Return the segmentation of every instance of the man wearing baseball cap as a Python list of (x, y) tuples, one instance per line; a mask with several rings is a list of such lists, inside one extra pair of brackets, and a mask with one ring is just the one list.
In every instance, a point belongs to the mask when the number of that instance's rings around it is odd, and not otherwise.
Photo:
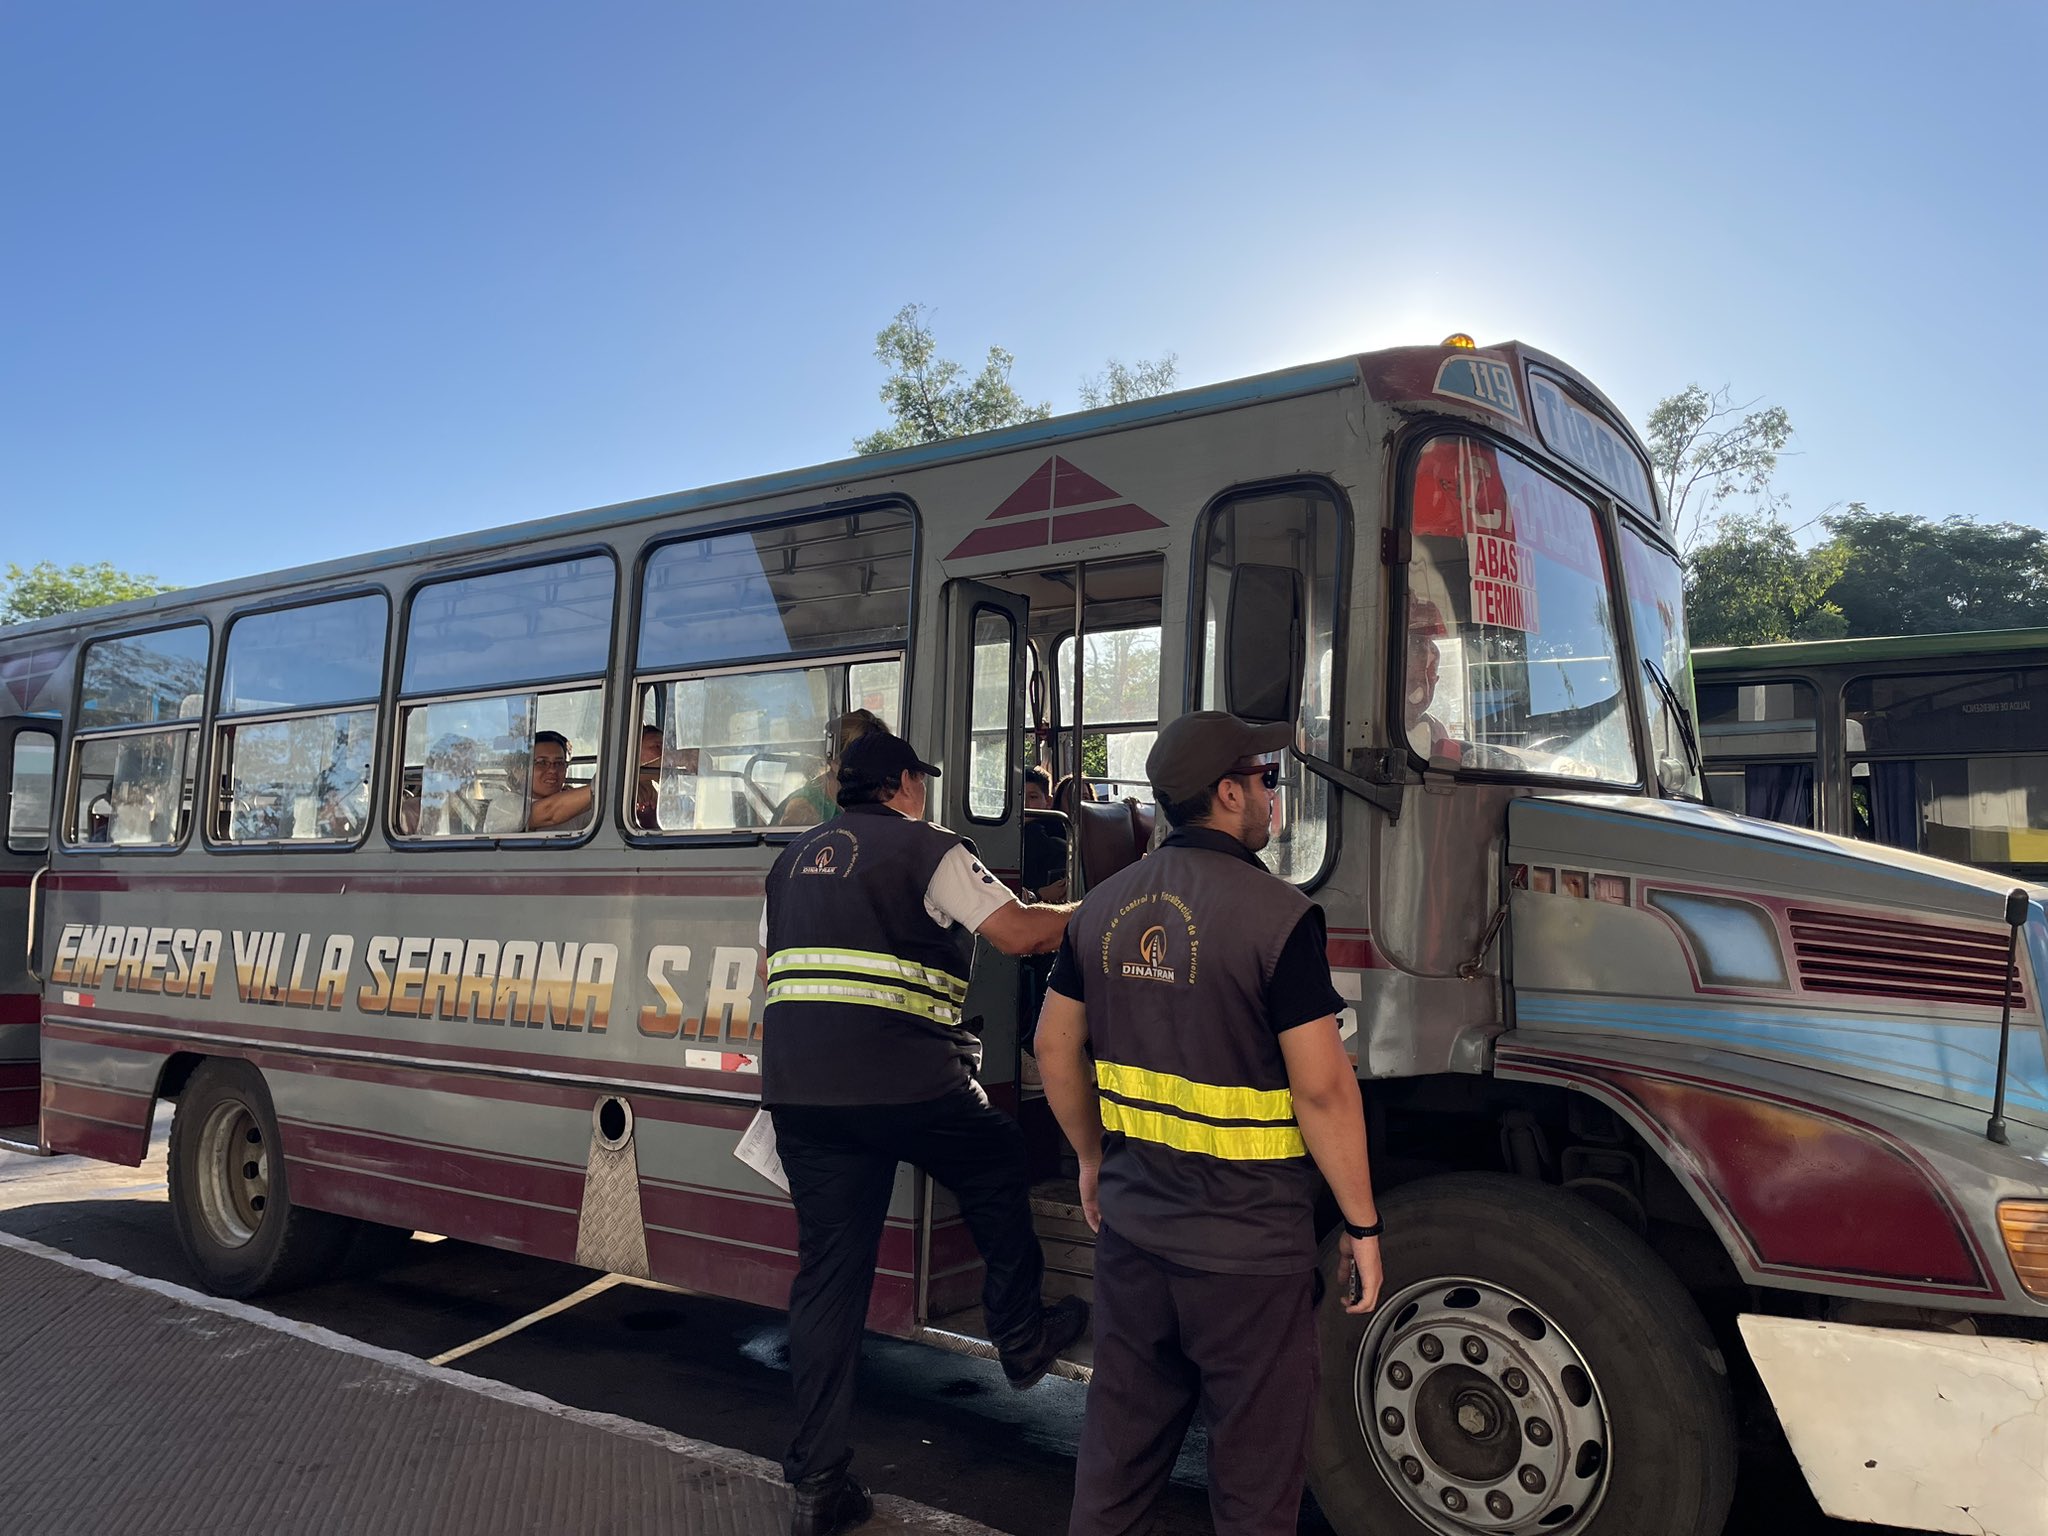
[(1369, 1312), (1380, 1288), (1378, 1229), (1358, 1082), (1339, 1036), (1321, 910), (1256, 859), (1270, 837), (1280, 766), (1269, 757), (1292, 739), (1292, 728), (1205, 710), (1181, 716), (1160, 732), (1146, 769), (1172, 833), (1159, 849), (1089, 891), (1060, 946), (1036, 1037), (1046, 1096), (1080, 1158), (1082, 1209), (1098, 1234), (1094, 1272), (1094, 1368), (1079, 1455), (1070, 1536), (1122, 1536), (1145, 1529), (1198, 1402), (1209, 1426), (1209, 1501), (1218, 1536), (1271, 1536), (1295, 1531), (1319, 1370), (1312, 1306), (1317, 1247), (1313, 1216), (1319, 1171), (1340, 1210), (1360, 1293), (1347, 1310)]
[(793, 1536), (830, 1536), (867, 1520), (873, 1509), (867, 1490), (850, 1474), (849, 1424), (861, 1337), (898, 1162), (909, 1161), (954, 1193), (985, 1263), (985, 1320), (1011, 1386), (1028, 1389), (1085, 1329), (1088, 1307), (1075, 1297), (1046, 1308), (1040, 1297), (1044, 1258), (1032, 1224), (1024, 1143), (1015, 1121), (991, 1107), (976, 1081), (982, 1046), (962, 1015), (977, 933), (1011, 956), (1049, 952), (1059, 943), (1073, 906), (1020, 905), (958, 835), (926, 822), (927, 782), (941, 773), (900, 737), (879, 729), (849, 742), (838, 764), (838, 817), (807, 831), (785, 849), (768, 876), (762, 934), (769, 983), (762, 1035), (762, 1090), (798, 1219), (798, 1270), (790, 1295), (790, 1362), (799, 1422), (783, 1468), (797, 1490)]

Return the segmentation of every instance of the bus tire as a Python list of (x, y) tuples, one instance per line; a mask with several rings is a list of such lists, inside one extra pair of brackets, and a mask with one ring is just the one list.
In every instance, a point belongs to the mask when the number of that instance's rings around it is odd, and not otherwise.
[(292, 1288), (334, 1268), (355, 1234), (354, 1220), (293, 1205), (270, 1095), (259, 1071), (244, 1061), (215, 1058), (199, 1064), (180, 1095), (170, 1137), (168, 1177), (171, 1212), (180, 1247), (208, 1292), (237, 1299)]
[(1725, 1364), (1694, 1301), (1644, 1242), (1614, 1218), (1567, 1192), (1511, 1176), (1461, 1173), (1406, 1185), (1381, 1200), (1385, 1278), (1376, 1312), (1357, 1318), (1341, 1310), (1344, 1256), (1334, 1236), (1322, 1248), (1325, 1302), (1318, 1308), (1321, 1394), (1310, 1446), (1310, 1484), (1339, 1536), (1460, 1536), (1469, 1531), (1530, 1530), (1556, 1536), (1720, 1536), (1735, 1487), (1736, 1429)]

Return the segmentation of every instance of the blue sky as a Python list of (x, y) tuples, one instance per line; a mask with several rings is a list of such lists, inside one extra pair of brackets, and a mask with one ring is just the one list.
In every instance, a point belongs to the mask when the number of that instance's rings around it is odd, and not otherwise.
[(1186, 385), (1467, 329), (1484, 341), (1519, 337), (1573, 361), (1635, 417), (1690, 380), (1785, 404), (1799, 433), (1779, 480), (1799, 521), (1837, 502), (2048, 523), (2038, 456), (2048, 218), (2037, 102), (2048, 12), (2037, 5), (1050, 5), (701, 6), (628, 3), (0, 2), (0, 560), (102, 560), (188, 584), (837, 458), (881, 420), (872, 337), (903, 302), (923, 301), (950, 356), (1013, 349), (1019, 388), (1064, 410), (1105, 359), (1177, 352)]

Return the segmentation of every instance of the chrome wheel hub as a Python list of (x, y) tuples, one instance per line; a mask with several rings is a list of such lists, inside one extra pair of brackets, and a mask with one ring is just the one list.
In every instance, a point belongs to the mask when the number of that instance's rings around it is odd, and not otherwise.
[(1355, 1368), (1354, 1395), (1361, 1432), (1382, 1475), (1404, 1504), (1429, 1528), (1446, 1536), (1483, 1532), (1568, 1536), (1589, 1524), (1604, 1488), (1610, 1445), (1608, 1417), (1596, 1380), (1577, 1348), (1551, 1320), (1514, 1292), (1479, 1280), (1441, 1277), (1409, 1287), (1380, 1305), (1361, 1345)]

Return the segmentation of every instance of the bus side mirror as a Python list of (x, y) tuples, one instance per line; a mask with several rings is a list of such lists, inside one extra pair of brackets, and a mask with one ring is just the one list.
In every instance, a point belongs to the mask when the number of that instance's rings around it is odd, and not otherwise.
[(1297, 716), (1305, 662), (1304, 608), (1301, 572), (1291, 567), (1241, 563), (1233, 569), (1226, 609), (1222, 651), (1224, 708), (1238, 717), (1255, 722), (1294, 722)]

